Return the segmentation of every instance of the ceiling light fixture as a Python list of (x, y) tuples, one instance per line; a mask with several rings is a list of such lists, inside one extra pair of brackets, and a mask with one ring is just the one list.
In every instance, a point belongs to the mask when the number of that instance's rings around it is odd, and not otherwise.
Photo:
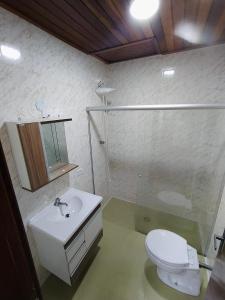
[(131, 3), (130, 10), (130, 14), (135, 18), (139, 20), (146, 20), (150, 18), (156, 13), (159, 8), (159, 0), (135, 0)]
[(16, 60), (18, 60), (21, 56), (21, 55), (20, 51), (12, 47), (10, 47), (6, 45), (1, 45), (0, 47), (0, 51), (1, 55), (9, 59)]

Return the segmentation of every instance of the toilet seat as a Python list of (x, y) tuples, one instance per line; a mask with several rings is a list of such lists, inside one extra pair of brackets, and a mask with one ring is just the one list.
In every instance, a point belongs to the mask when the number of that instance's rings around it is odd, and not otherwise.
[(167, 230), (157, 229), (153, 230), (147, 235), (145, 243), (146, 243), (146, 247), (150, 255), (152, 255), (156, 260), (160, 260), (164, 264), (170, 266), (176, 266), (179, 268), (187, 267), (189, 265), (188, 252), (188, 246), (186, 240), (180, 236), (174, 233)]

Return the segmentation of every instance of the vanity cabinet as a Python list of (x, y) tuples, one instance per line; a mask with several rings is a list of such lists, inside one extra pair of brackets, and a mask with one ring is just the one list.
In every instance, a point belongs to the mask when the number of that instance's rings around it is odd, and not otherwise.
[(8, 122), (7, 127), (13, 154), (16, 164), (21, 184), (23, 188), (33, 192), (57, 178), (77, 167), (77, 165), (68, 162), (67, 146), (66, 141), (64, 125), (65, 121), (69, 121), (72, 119), (57, 119), (57, 120), (34, 122), (20, 123)]
[(45, 268), (71, 286), (71, 280), (78, 275), (82, 268), (82, 265), (86, 263), (88, 259), (90, 253), (93, 248), (97, 247), (98, 242), (102, 236), (103, 231), (101, 206), (99, 204), (85, 221), (81, 224), (79, 228), (64, 244), (48, 234), (44, 234), (38, 230), (32, 230), (33, 234), (36, 244), (39, 258), (40, 262)]

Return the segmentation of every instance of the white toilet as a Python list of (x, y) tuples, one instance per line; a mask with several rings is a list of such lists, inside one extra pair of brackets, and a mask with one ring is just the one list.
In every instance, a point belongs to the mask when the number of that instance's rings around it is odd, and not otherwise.
[(147, 252), (152, 262), (156, 264), (157, 268), (157, 272), (159, 277), (164, 283), (173, 288), (182, 292), (190, 295), (197, 296), (200, 294), (200, 289), (201, 283), (200, 276), (199, 263), (196, 249), (188, 245), (186, 240), (180, 236), (172, 232), (167, 230), (158, 229), (150, 231), (146, 237), (145, 243)]

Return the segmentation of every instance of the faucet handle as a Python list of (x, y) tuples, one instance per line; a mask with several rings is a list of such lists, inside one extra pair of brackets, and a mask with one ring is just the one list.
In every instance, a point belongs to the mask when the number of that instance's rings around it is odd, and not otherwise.
[(60, 198), (58, 197), (57, 197), (54, 202), (54, 206), (58, 206), (60, 202)]

